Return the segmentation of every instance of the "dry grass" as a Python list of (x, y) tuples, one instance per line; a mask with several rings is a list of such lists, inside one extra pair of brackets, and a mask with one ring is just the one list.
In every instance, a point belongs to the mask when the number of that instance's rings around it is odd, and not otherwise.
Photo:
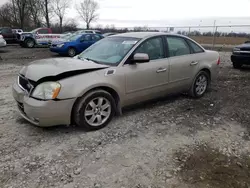
[[(222, 44), (229, 45), (236, 45), (241, 44), (248, 40), (250, 40), (250, 39), (241, 37), (216, 37), (215, 42), (215, 44), (219, 44), (224, 45)], [(213, 42), (213, 37), (211, 36), (192, 36), (190, 37), (199, 43), (202, 44), (212, 44)]]

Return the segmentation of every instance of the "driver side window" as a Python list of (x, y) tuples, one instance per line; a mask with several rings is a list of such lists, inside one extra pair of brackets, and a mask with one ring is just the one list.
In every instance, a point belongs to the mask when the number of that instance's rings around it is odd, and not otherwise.
[(91, 41), (91, 35), (84, 35), (81, 37), (81, 41)]
[(134, 54), (137, 53), (145, 53), (149, 55), (150, 60), (153, 60), (165, 58), (163, 44), (162, 38), (160, 37), (156, 37), (149, 39), (145, 41), (135, 50)]

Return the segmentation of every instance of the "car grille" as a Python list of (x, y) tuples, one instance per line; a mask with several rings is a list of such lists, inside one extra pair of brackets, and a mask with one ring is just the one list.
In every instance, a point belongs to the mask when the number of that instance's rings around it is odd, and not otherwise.
[(18, 84), (21, 88), (29, 93), (30, 93), (33, 88), (34, 88), (35, 84), (35, 82), (34, 82), (30, 80), (29, 80), (23, 76), (21, 75), (19, 75), (18, 78)]

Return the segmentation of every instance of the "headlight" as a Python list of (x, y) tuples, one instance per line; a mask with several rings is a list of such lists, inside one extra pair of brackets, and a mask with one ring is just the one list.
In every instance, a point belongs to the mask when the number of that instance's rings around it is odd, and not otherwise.
[(46, 100), (48, 100), (55, 99), (58, 95), (60, 91), (61, 87), (61, 85), (57, 82), (46, 82), (42, 83), (35, 87), (35, 88), (31, 96), (35, 98)]
[(58, 44), (58, 45), (56, 46), (60, 48), (64, 46), (64, 44)]
[(240, 48), (235, 47), (234, 49), (233, 47), (233, 52), (237, 52), (240, 51)]

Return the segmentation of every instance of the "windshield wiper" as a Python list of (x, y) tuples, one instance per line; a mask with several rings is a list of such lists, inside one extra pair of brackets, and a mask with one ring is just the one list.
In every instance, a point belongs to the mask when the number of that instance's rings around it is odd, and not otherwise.
[(95, 63), (100, 64), (98, 61), (88, 58), (83, 58), (89, 61), (91, 61)]

